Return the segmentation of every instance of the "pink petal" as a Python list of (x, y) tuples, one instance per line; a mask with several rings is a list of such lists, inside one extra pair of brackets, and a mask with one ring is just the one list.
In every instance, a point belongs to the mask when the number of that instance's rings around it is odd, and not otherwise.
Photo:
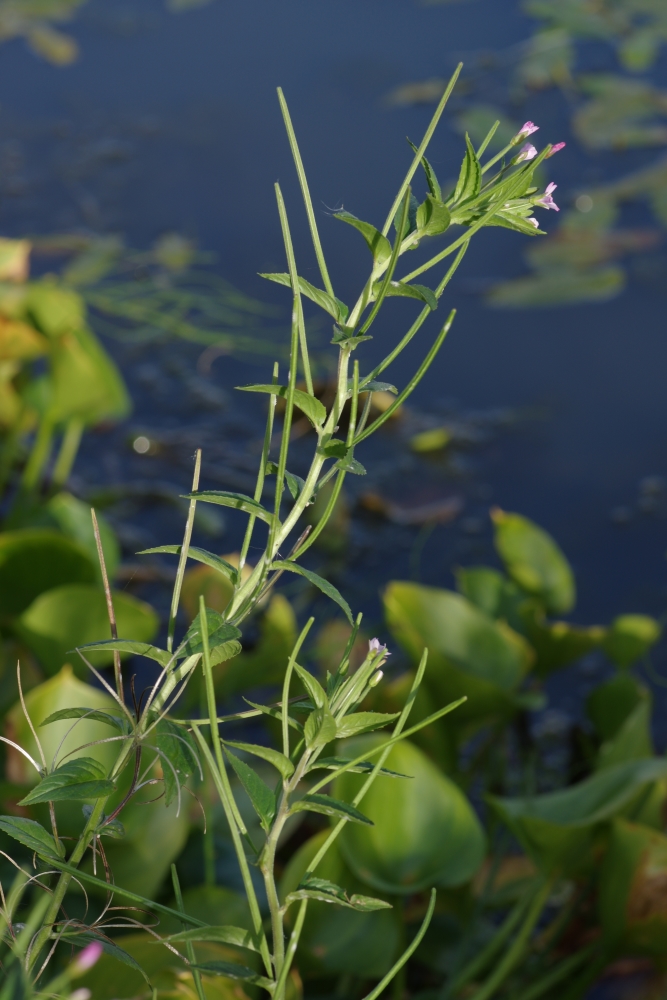
[(85, 947), (77, 956), (74, 963), (78, 972), (84, 972), (91, 968), (97, 963), (103, 952), (103, 947), (100, 942), (94, 941)]
[(526, 143), (521, 149), (516, 159), (516, 163), (531, 160), (537, 155), (537, 150), (533, 144)]
[(545, 195), (550, 196), (557, 187), (557, 186), (554, 182), (550, 182), (547, 186), (545, 190)]
[(530, 135), (539, 130), (539, 126), (537, 126), (531, 121), (526, 121), (520, 130), (520, 134)]
[(539, 224), (538, 220), (534, 217), (530, 217), (526, 219), (527, 222), (533, 225), (536, 229), (539, 228)]

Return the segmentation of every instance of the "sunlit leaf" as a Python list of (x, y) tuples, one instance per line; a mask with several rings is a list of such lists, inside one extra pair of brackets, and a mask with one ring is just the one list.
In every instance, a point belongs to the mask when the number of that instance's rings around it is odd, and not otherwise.
[(611, 624), (606, 634), (603, 644), (604, 651), (616, 665), (622, 668), (626, 668), (647, 655), (649, 651), (657, 642), (661, 636), (662, 630), (660, 623), (649, 616), (636, 614), (618, 616)]
[(334, 213), (335, 217), (351, 225), (361, 232), (372, 254), (375, 261), (379, 264), (385, 263), (391, 257), (392, 249), (391, 245), (387, 239), (371, 224), (360, 220), (347, 211), (342, 211)]
[[(337, 322), (344, 323), (348, 314), (348, 310), (346, 306), (323, 290), (318, 288), (303, 278), (299, 277), (299, 286), (300, 292), (331, 315)], [(291, 288), (291, 282), (290, 275), (286, 273), (261, 273), (259, 276)]]
[(452, 199), (454, 205), (470, 200), (479, 194), (481, 183), (481, 168), (468, 134), (466, 132), (466, 152), (460, 170), (459, 176)]
[(80, 719), (84, 718), (93, 721), (101, 722), (121, 732), (126, 732), (126, 720), (102, 711), (94, 709), (82, 707), (72, 707), (63, 709), (55, 712), (50, 715), (39, 724), (43, 726), (49, 725), (55, 722), (67, 719)]
[(358, 712), (347, 715), (337, 721), (337, 736), (341, 739), (373, 731), (384, 727), (397, 718), (399, 713)]
[(306, 745), (310, 750), (314, 750), (325, 745), (335, 739), (337, 735), (337, 725), (327, 706), (316, 709), (309, 715), (304, 727), (304, 732), (306, 741)]
[(195, 499), (199, 501), (211, 503), (233, 508), (255, 516), (268, 523), (272, 523), (273, 515), (253, 499), (245, 495), (226, 491), (212, 491), (201, 491), (185, 495), (184, 499)]

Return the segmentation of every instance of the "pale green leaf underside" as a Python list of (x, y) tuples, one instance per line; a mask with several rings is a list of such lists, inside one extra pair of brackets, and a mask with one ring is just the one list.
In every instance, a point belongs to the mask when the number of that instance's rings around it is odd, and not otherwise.
[(289, 813), (295, 813), (301, 811), (310, 811), (333, 817), (337, 819), (342, 819), (367, 825), (374, 825), (371, 820), (353, 806), (349, 804), (325, 795), (316, 793), (307, 795), (292, 805)]
[[(237, 571), (235, 567), (220, 557), (203, 549), (191, 545), (188, 550), (188, 557), (196, 561), (206, 565), (218, 571), (228, 578), (232, 583), (236, 583), (237, 575)], [(180, 545), (165, 545), (143, 550), (137, 553), (138, 555), (147, 554), (171, 554), (180, 555), (183, 547)]]
[[(314, 426), (321, 426), (326, 418), (326, 409), (319, 399), (302, 390), (294, 389), (293, 401), (295, 406), (302, 410)], [(267, 393), (286, 398), (288, 393), (288, 386), (269, 384), (259, 384), (255, 385), (236, 387), (241, 391)]]
[(195, 499), (202, 502), (206, 502), (236, 509), (257, 517), (268, 523), (273, 522), (273, 515), (252, 498), (240, 493), (224, 491), (198, 491), (183, 496), (184, 499)]

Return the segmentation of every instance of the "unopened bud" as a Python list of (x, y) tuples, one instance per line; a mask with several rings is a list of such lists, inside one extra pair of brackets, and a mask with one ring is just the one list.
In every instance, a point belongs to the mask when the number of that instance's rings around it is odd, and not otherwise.
[(378, 685), (381, 680), (383, 676), (383, 670), (379, 670), (369, 679), (369, 687), (373, 688)]
[(91, 1000), (92, 994), (88, 988), (83, 987), (76, 990), (69, 995), (69, 1000)]

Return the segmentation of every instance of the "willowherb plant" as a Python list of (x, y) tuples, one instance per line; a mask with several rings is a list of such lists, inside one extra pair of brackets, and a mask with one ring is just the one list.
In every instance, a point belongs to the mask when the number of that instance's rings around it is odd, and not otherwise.
[[(197, 456), (183, 543), (146, 551), (179, 555), (165, 649), (118, 637), (103, 561), (112, 639), (80, 648), (81, 655), (101, 649), (114, 650), (115, 686), (90, 667), (118, 704), (117, 716), (82, 706), (55, 713), (42, 725), (60, 720), (93, 718), (108, 725), (119, 753), (110, 771), (86, 755), (51, 762), (31, 760), (41, 779), (20, 804), (49, 803), (51, 830), (26, 817), (1, 817), (0, 828), (34, 852), (47, 869), (32, 877), (22, 870), (1, 905), (6, 967), (27, 996), (32, 988), (48, 996), (67, 995), (77, 962), (45, 984), (45, 972), (58, 944), (100, 941), (110, 948), (108, 911), (112, 898), (180, 919), (186, 930), (162, 939), (190, 967), (198, 997), (205, 998), (205, 975), (227, 975), (263, 988), (277, 1000), (283, 1000), (310, 899), (363, 911), (387, 907), (386, 901), (348, 893), (317, 875), (317, 867), (347, 822), (370, 823), (360, 810), (366, 792), (379, 774), (392, 746), (460, 705), (451, 703), (410, 729), (408, 718), (426, 666), (425, 653), (404, 707), (398, 716), (358, 710), (371, 689), (381, 682), (387, 648), (374, 638), (362, 666), (350, 673), (350, 654), (360, 623), (336, 588), (298, 562), (329, 521), (346, 475), (365, 473), (354, 450), (392, 415), (412, 392), (436, 356), (455, 316), (452, 310), (412, 377), (401, 391), (378, 380), (435, 311), (474, 234), (487, 225), (501, 225), (532, 236), (540, 231), (532, 215), (535, 206), (554, 207), (551, 186), (541, 195), (533, 185), (534, 169), (557, 149), (549, 144), (539, 153), (530, 143), (516, 149), (537, 128), (529, 121), (501, 153), (481, 163), (496, 126), (476, 151), (468, 137), (456, 189), (445, 197), (425, 153), (461, 70), (453, 75), (393, 201), (381, 230), (341, 210), (335, 216), (360, 231), (372, 255), (370, 271), (351, 309), (336, 297), (322, 248), (305, 173), (285, 99), (278, 94), (302, 192), (323, 288), (318, 288), (298, 275), (287, 215), (279, 185), (275, 190), (287, 259), (288, 273), (264, 276), (292, 289), (292, 320), (289, 369), (283, 382), (276, 363), (270, 383), (242, 387), (270, 396), (266, 430), (254, 496), (199, 489), (201, 454)], [(124, 806), (146, 785), (155, 782), (156, 763), (160, 763), (166, 803), (179, 798), (187, 776), (207, 768), (228, 821), (252, 919), (252, 929), (207, 926), (192, 917), (122, 888), (79, 868), (88, 851), (104, 860), (101, 836), (122, 835), (121, 817)], [(346, 652), (324, 686), (297, 662), (313, 620), (306, 623), (286, 664), (281, 701), (219, 718), (212, 669), (240, 652), (240, 626), (285, 571), (302, 575), (341, 606), (353, 627)], [(331, 818), (331, 831), (295, 892), (280, 900), (275, 877), (276, 849), (289, 817), (305, 809)], [(190, 544), (195, 508), (202, 501), (239, 509), (249, 517), (237, 567)], [(234, 590), (224, 616), (204, 606), (179, 643), (174, 642), (181, 587), (188, 557), (215, 569), (230, 582)], [(302, 299), (305, 295), (334, 319), (332, 342), (338, 353), (335, 399), (328, 411), (314, 393)], [(369, 372), (363, 375), (353, 353), (367, 339), (385, 301), (392, 296), (410, 297), (421, 303), (421, 312), (395, 347)], [(143, 704), (126, 706), (120, 653), (138, 654), (158, 662), (160, 673)], [(73, 882), (96, 885), (110, 893), (103, 914), (92, 924), (68, 918), (62, 905)], [(288, 472), (291, 424), (295, 407), (308, 417), (316, 436), (310, 468), (304, 480)], [(221, 735), (232, 722), (265, 715), (279, 721), (282, 737), (280, 749), (240, 742)], [(259, 953), (262, 974), (240, 965), (198, 962), (194, 946), (199, 941), (217, 941)], [(85, 799), (83, 828), (69, 856), (57, 830), (56, 803)], [(326, 750), (338, 739), (384, 728), (393, 724), (391, 734), (362, 757), (347, 760)], [(181, 719), (170, 714), (197, 669), (203, 672), (206, 712), (202, 718)], [(401, 256), (426, 241), (448, 234), (454, 225), (463, 231), (420, 266), (397, 278)], [(230, 767), (252, 803), (263, 829), (263, 844), (253, 844), (236, 801), (228, 771)], [(353, 802), (338, 801), (324, 791), (338, 776), (349, 771), (368, 775)], [(377, 997), (407, 961), (426, 932), (435, 905), (435, 889), (418, 935), (366, 1000)], [(315, 528), (298, 534), (301, 517), (328, 482), (333, 483), (326, 508)], [(20, 930), (15, 915), (25, 891), (33, 884), (49, 890), (38, 896)], [(383, 388), (397, 394), (392, 406), (370, 423), (372, 392)], [(266, 525), (265, 547), (252, 569), (244, 565), (259, 521)], [(261, 870), (271, 920), (266, 927), (250, 870), (253, 864)], [(255, 756), (276, 769), (277, 785), (271, 789), (245, 760)], [(271, 455), (277, 398), (285, 400), (278, 455)], [(414, 282), (449, 257), (454, 258), (432, 288)], [(421, 165), (429, 191), (419, 204), (410, 184)], [(273, 506), (262, 502), (268, 476), (276, 477)], [(350, 407), (346, 437), (336, 437), (345, 407)], [(292, 905), (298, 908), (287, 937), (284, 917)], [(180, 888), (173, 868), (176, 901), (181, 908)], [(137, 926), (129, 916), (123, 926)], [(294, 682), (302, 693), (292, 696)], [(117, 790), (124, 777), (124, 796)]]

